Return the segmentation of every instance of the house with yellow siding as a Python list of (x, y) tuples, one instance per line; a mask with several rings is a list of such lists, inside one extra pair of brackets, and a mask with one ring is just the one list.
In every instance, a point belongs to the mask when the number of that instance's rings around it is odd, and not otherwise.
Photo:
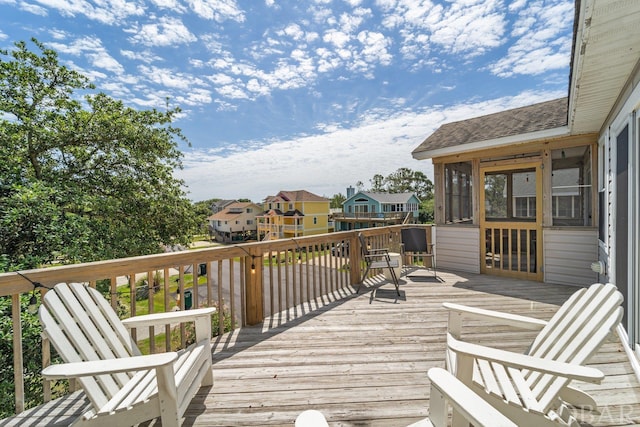
[(257, 216), (258, 234), (259, 240), (271, 240), (304, 236), (327, 233), (329, 229), (329, 209), (330, 203), (329, 199), (319, 196), (305, 190), (298, 190), (294, 191), (281, 191), (274, 196), (267, 196), (263, 202), (264, 214)]

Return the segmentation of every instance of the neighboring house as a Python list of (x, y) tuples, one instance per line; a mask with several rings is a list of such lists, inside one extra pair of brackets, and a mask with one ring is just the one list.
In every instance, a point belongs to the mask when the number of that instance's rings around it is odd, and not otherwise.
[(441, 126), (412, 152), (415, 159), (433, 159), (435, 174), (435, 233), (439, 267), (576, 285), (587, 285), (596, 281), (615, 283), (625, 297), (621, 335), (627, 338), (627, 351), (637, 374), (640, 370), (635, 355), (640, 351), (640, 189), (640, 1), (577, 0), (568, 97)]
[(329, 229), (329, 199), (316, 195), (305, 190), (281, 191), (276, 196), (268, 196), (263, 203), (263, 213), (258, 218), (258, 235), (261, 240), (271, 240), (327, 233)]
[(228, 206), (233, 203), (237, 203), (237, 201), (235, 200), (219, 200), (217, 201), (212, 203), (211, 207), (211, 211), (213, 215), (214, 214), (222, 211)]
[(348, 187), (347, 192), (347, 198), (343, 204), (342, 213), (337, 213), (333, 215), (336, 231), (344, 231), (348, 230), (406, 223), (414, 223), (418, 218), (420, 200), (412, 193), (396, 193), (366, 192), (362, 191), (355, 193), (354, 187)]
[(257, 224), (256, 217), (262, 212), (262, 208), (258, 205), (251, 202), (234, 202), (229, 204), (222, 210), (208, 217), (209, 225), (216, 240), (222, 242), (240, 242), (250, 240), (256, 240)]

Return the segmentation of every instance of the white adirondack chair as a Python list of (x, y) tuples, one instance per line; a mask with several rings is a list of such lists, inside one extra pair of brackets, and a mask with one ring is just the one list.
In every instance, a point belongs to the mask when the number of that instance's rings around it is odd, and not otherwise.
[[(623, 315), (622, 301), (623, 297), (613, 284), (595, 284), (587, 288), (580, 289), (569, 298), (548, 322), (528, 317), (463, 306), (458, 304), (444, 303), (449, 312), (449, 329), (447, 337), (447, 367), (462, 381), (520, 426), (579, 426), (567, 404), (597, 410), (597, 405), (593, 398), (586, 393), (570, 386), (572, 380), (598, 383), (605, 377), (599, 370), (583, 366), (609, 336), (614, 332)], [(482, 320), (540, 331), (525, 354), (518, 354), (461, 341), (462, 317)]]
[[(211, 353), (211, 316), (216, 308), (207, 308), (139, 316), (121, 321), (108, 303), (99, 292), (82, 284), (75, 283), (69, 284), (61, 283), (45, 294), (39, 315), (45, 333), (66, 363), (52, 365), (43, 369), (43, 376), (48, 379), (78, 379), (92, 405), (91, 409), (76, 420), (74, 426), (117, 426), (134, 425), (160, 416), (163, 427), (180, 426), (183, 414), (199, 387), (213, 384)], [(181, 352), (171, 352), (142, 356), (125, 326), (135, 328), (173, 324), (180, 322), (195, 322), (196, 334), (196, 343)]]
[[(461, 416), (468, 422), (477, 427), (517, 427), (514, 423), (476, 394), (450, 373), (441, 368), (431, 368), (428, 372), (428, 376), (431, 382), (429, 417), (412, 424), (407, 427), (446, 427), (448, 422), (448, 402), (451, 406), (454, 412)], [(316, 410), (308, 410), (303, 412), (296, 418), (295, 427), (328, 427), (328, 423), (322, 413)]]

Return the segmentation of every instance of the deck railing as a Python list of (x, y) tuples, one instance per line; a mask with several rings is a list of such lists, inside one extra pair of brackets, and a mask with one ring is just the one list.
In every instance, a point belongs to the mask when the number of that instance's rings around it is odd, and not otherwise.
[(399, 220), (405, 218), (406, 215), (412, 212), (360, 212), (346, 213), (340, 212), (342, 213), (334, 213), (333, 216), (334, 219), (360, 219), (373, 220), (371, 219), (380, 220)]
[[(218, 306), (218, 334), (224, 333), (225, 324), (232, 328), (260, 323), (270, 315), (278, 323), (284, 323), (305, 312), (312, 311), (323, 304), (343, 298), (350, 293), (340, 291), (360, 282), (362, 260), (357, 233), (362, 232), (371, 248), (387, 247), (399, 251), (401, 226), (389, 226), (287, 239), (250, 243), (79, 264), (0, 274), (0, 297), (10, 297), (12, 302), (13, 347), (15, 396), (15, 413), (25, 410), (22, 350), (22, 327), (21, 296), (37, 291), (43, 292), (60, 282), (82, 282), (101, 289), (108, 297), (112, 305), (125, 317), (148, 313), (204, 306)], [(169, 337), (172, 331), (168, 325), (164, 330), (133, 331), (132, 336), (140, 345), (142, 341), (151, 353), (171, 348)], [(47, 341), (42, 342), (43, 367), (50, 362), (50, 347)], [(44, 382), (44, 401), (51, 399), (50, 383)], [(185, 329), (183, 324), (178, 330), (180, 344), (185, 345)], [(43, 285), (35, 289), (31, 281)]]

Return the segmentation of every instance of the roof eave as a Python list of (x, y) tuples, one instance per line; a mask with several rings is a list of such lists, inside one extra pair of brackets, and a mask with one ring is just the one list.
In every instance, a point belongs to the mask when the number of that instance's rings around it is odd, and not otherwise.
[(493, 148), (497, 148), (508, 145), (526, 143), (541, 140), (566, 136), (570, 135), (569, 127), (565, 125), (564, 126), (523, 134), (518, 134), (500, 138), (473, 142), (455, 146), (441, 148), (433, 150), (415, 151), (412, 153), (412, 157), (417, 160), (425, 160), (444, 156), (460, 154), (475, 151)]

